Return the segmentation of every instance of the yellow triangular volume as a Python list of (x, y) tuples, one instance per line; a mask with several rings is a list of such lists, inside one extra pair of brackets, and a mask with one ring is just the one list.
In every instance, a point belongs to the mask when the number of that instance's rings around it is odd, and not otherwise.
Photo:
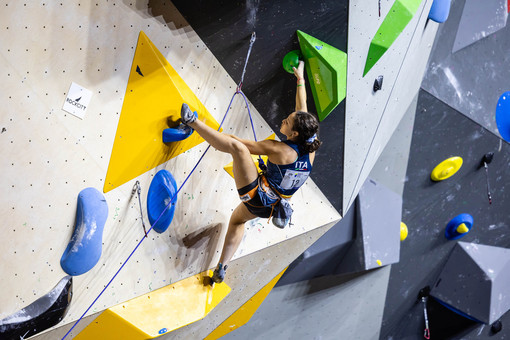
[(183, 102), (188, 103), (191, 109), (198, 112), (198, 118), (214, 129), (218, 129), (219, 125), (183, 80), (143, 32), (140, 32), (119, 121), (103, 190), (105, 193), (148, 171), (205, 141), (196, 132), (185, 140), (165, 145), (162, 141), (162, 133), (165, 128), (178, 126), (180, 117), (180, 109)]
[(163, 334), (167, 333), (202, 319), (209, 313), (230, 293), (231, 289), (226, 283), (212, 285), (204, 284), (204, 278), (212, 276), (212, 271), (207, 271), (150, 292), (143, 295), (109, 308), (101, 313), (97, 318), (78, 334), (75, 340), (99, 339), (140, 340), (156, 338)]
[(242, 326), (248, 322), (271, 291), (288, 267), (287, 267), (251, 298), (205, 338), (204, 340), (215, 340), (225, 335)]
[[(225, 166), (224, 165), (224, 170), (233, 178), (234, 178), (233, 167), (233, 162), (230, 162), (230, 163)], [(258, 163), (258, 155), (252, 155), (252, 158), (257, 168), (257, 170), (260, 174), (261, 170)], [(275, 135), (274, 133), (267, 138), (264, 140), (273, 140), (275, 139)], [(268, 157), (266, 156), (261, 156), (262, 160), (266, 163), (267, 163)]]

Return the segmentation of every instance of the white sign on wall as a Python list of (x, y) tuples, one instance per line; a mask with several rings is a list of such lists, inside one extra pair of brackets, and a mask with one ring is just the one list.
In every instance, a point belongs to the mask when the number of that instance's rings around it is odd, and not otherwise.
[(73, 82), (72, 82), (63, 106), (63, 110), (76, 116), (83, 120), (86, 111), (91, 99), (92, 92)]

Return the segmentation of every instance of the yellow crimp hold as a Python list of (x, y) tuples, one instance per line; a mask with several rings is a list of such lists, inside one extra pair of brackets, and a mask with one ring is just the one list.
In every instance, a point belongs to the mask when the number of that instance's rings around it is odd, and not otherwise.
[(155, 338), (161, 335), (190, 324), (203, 318), (211, 311), (230, 293), (231, 289), (226, 283), (217, 284), (213, 286), (204, 284), (204, 277), (213, 275), (211, 270), (188, 278), (117, 305), (106, 310), (84, 329), (75, 339), (101, 339), (138, 340)]
[(452, 157), (445, 160), (440, 163), (432, 170), (431, 175), (431, 179), (434, 181), (440, 181), (448, 178), (454, 175), (461, 167), (463, 163), (463, 159), (460, 157)]
[(403, 241), (407, 238), (408, 234), (408, 230), (407, 225), (403, 222), (401, 222), (400, 227), (400, 240)]

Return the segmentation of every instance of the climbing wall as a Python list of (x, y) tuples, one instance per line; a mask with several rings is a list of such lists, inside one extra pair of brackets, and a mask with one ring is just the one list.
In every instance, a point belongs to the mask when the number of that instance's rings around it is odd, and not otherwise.
[[(150, 11), (147, 2), (55, 2), (27, 3), (7, 1), (2, 4), (0, 37), (3, 42), (0, 55), (4, 67), (0, 74), (0, 97), (5, 104), (0, 119), (2, 145), (0, 163), (3, 174), (0, 183), (5, 192), (0, 200), (1, 212), (4, 217), (4, 236), (0, 242), (2, 267), (0, 288), (1, 318), (15, 312), (49, 291), (65, 275), (58, 263), (73, 231), (78, 193), (87, 186), (102, 190), (111, 156), (139, 33), (143, 30), (216, 121), (220, 122), (237, 85), (174, 8), (172, 19), (166, 20)], [(222, 168), (231, 161), (231, 157), (211, 149), (180, 192), (173, 222), (168, 231), (162, 234), (150, 233), (112, 283), (89, 311), (91, 314), (200, 272), (213, 266), (218, 259), (227, 220), (238, 200), (233, 180)], [(91, 271), (75, 278), (73, 299), (68, 314), (60, 325), (77, 320), (107, 284), (143, 237), (138, 197), (131, 192), (136, 181), (140, 181), (142, 212), (147, 226), (146, 197), (151, 179), (158, 170), (165, 169), (171, 171), (180, 187), (206, 149), (206, 143), (201, 143), (185, 153), (157, 166), (148, 166), (146, 172), (105, 193), (109, 214), (104, 230), (101, 259)], [(338, 220), (340, 216), (311, 180), (293, 198), (295, 225), (282, 231), (258, 219), (248, 225), (244, 241), (235, 258), (248, 255)], [(72, 81), (93, 92), (83, 119), (63, 111), (62, 106)], [(224, 124), (223, 131), (252, 139), (245, 103), (237, 97)], [(263, 139), (273, 132), (250, 103), (257, 135)], [(277, 273), (287, 264), (262, 262), (262, 266), (276, 266), (273, 271)], [(278, 247), (276, 253), (300, 254), (306, 247), (288, 252)], [(258, 291), (247, 283), (246, 299)], [(315, 214), (306, 213), (311, 206)]]
[[(371, 41), (387, 16), (395, 15), (390, 9), (394, 2), (381, 2), (380, 17), (378, 8), (374, 3), (365, 1), (351, 1), (349, 7), (348, 67), (345, 130), (343, 197), (343, 208), (345, 212), (353, 201), (401, 119), (418, 91), (438, 25), (426, 21), (432, 1), (422, 1), (412, 18), (388, 49), (363, 78), (363, 73)], [(382, 89), (376, 92), (373, 91), (374, 80), (380, 75), (384, 76)]]

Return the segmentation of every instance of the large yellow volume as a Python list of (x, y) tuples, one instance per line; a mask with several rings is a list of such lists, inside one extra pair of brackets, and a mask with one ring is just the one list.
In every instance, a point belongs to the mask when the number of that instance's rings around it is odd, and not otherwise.
[(242, 326), (248, 322), (269, 294), (273, 288), (287, 269), (287, 267), (281, 272), (265, 286), (236, 311), (213, 331), (203, 340), (213, 340), (218, 339), (223, 336)]
[(138, 340), (155, 338), (179, 328), (204, 318), (211, 311), (230, 293), (231, 289), (226, 283), (217, 284), (213, 286), (204, 284), (204, 277), (213, 275), (211, 270), (188, 278), (138, 297), (110, 308), (106, 310), (76, 336), (76, 340), (98, 339), (121, 340)]
[(205, 141), (196, 132), (185, 140), (165, 145), (162, 141), (162, 133), (165, 128), (176, 127), (179, 123), (181, 106), (183, 102), (188, 103), (191, 109), (198, 112), (198, 118), (214, 129), (218, 129), (219, 125), (171, 65), (141, 30), (138, 40), (119, 121), (103, 190), (105, 193), (148, 171)]

